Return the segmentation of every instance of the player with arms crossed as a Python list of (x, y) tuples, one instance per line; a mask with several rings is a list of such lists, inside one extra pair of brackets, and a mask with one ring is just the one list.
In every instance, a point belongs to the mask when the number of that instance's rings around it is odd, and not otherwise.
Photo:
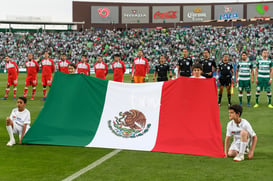
[(131, 78), (132, 82), (137, 83), (144, 83), (146, 78), (146, 81), (148, 81), (149, 67), (148, 61), (147, 59), (143, 57), (143, 51), (141, 50), (139, 50), (137, 56), (138, 57), (134, 59), (132, 67)]
[(103, 63), (103, 59), (102, 56), (98, 55), (100, 56), (97, 56), (97, 61), (94, 66), (95, 74), (96, 74), (96, 78), (105, 79), (107, 74), (108, 74), (108, 67), (106, 63), (104, 61)]
[[(219, 64), (217, 68), (217, 74), (216, 78), (218, 81), (219, 79), (220, 86), (218, 97), (218, 102), (219, 106), (221, 105), (222, 95), (224, 88), (225, 87), (226, 87), (228, 100), (228, 106), (232, 105), (231, 104), (231, 83), (233, 82), (234, 76), (233, 77), (234, 73), (233, 66), (229, 61), (229, 56), (228, 54), (224, 54), (223, 59)], [(220, 77), (219, 77), (219, 73), (220, 73)], [(218, 76), (219, 78), (218, 80)]]
[(163, 55), (160, 56), (159, 64), (157, 65), (156, 65), (153, 79), (154, 82), (156, 77), (158, 74), (157, 80), (158, 82), (163, 81), (167, 81), (168, 79), (168, 71), (169, 73), (170, 80), (172, 77), (172, 70), (171, 72), (169, 64), (165, 63), (165, 56)]
[(126, 68), (124, 62), (120, 60), (120, 56), (117, 52), (115, 55), (114, 53), (114, 62), (112, 63), (113, 75), (113, 81), (122, 82), (123, 82), (123, 76), (126, 70)]
[[(229, 108), (229, 120), (230, 120), (227, 125), (227, 129), (225, 141), (225, 157), (234, 157), (233, 161), (243, 161), (244, 159), (244, 154), (248, 152), (248, 159), (252, 159), (254, 154), (255, 147), (257, 142), (257, 137), (249, 122), (241, 117), (243, 110), (241, 106), (239, 105), (231, 105)], [(229, 146), (231, 136), (233, 136), (233, 141), (229, 149)]]
[(84, 55), (82, 55), (81, 60), (76, 66), (77, 66), (77, 73), (85, 74), (86, 75), (90, 76), (90, 65), (85, 61), (87, 61), (87, 57)]
[(213, 59), (209, 57), (210, 53), (211, 52), (207, 49), (206, 48), (203, 52), (203, 57), (200, 61), (199, 63), (202, 65), (203, 69), (203, 71), (202, 75), (207, 78), (211, 78), (213, 77), (213, 73), (216, 69), (216, 64), (214, 60), (215, 59)]
[(268, 51), (265, 49), (263, 49), (262, 52), (262, 58), (257, 60), (255, 71), (255, 80), (257, 85), (256, 88), (256, 104), (254, 105), (254, 109), (255, 108), (259, 107), (259, 100), (260, 92), (264, 90), (265, 91), (267, 92), (268, 102), (268, 108), (273, 108), (272, 104), (271, 103), (271, 98), (272, 94), (271, 92), (271, 88), (273, 73), (273, 62), (268, 57)]
[(61, 55), (61, 59), (58, 63), (58, 67), (59, 71), (65, 73), (69, 73), (68, 68), (68, 66), (70, 63), (71, 62), (66, 59), (66, 55), (64, 53)]
[(188, 56), (188, 52), (187, 48), (183, 48), (182, 52), (183, 56), (182, 59), (179, 59), (177, 65), (178, 72), (180, 75), (181, 76), (190, 77), (191, 75), (191, 71), (193, 63), (191, 58)]
[(13, 86), (13, 90), (14, 94), (13, 99), (16, 100), (17, 87), (18, 83), (18, 76), (19, 70), (17, 64), (13, 61), (11, 61), (10, 57), (7, 55), (5, 58), (6, 63), (5, 67), (8, 73), (7, 85), (4, 98), (1, 99), (3, 100), (7, 100), (8, 95), (10, 90), (10, 86)]
[(34, 100), (34, 95), (35, 97), (37, 82), (38, 84), (37, 78), (37, 74), (39, 70), (39, 66), (37, 62), (33, 59), (33, 55), (34, 54), (30, 53), (28, 55), (28, 60), (25, 64), (25, 65), (27, 71), (27, 75), (25, 85), (24, 93), (24, 97), (27, 97), (28, 90), (28, 86), (32, 85), (32, 96), (30, 100)]
[(238, 83), (238, 89), (239, 93), (238, 95), (240, 104), (242, 107), (242, 103), (243, 91), (245, 90), (247, 94), (247, 106), (249, 107), (251, 106), (250, 102), (251, 98), (251, 83), (254, 83), (254, 76), (253, 65), (251, 61), (249, 61), (247, 56), (246, 52), (242, 52), (241, 57), (241, 61), (238, 62), (236, 73), (236, 83)]
[(19, 136), (19, 144), (21, 144), (21, 142), (24, 136), (28, 130), (29, 130), (31, 121), (30, 112), (25, 108), (27, 101), (28, 100), (24, 97), (19, 97), (17, 101), (17, 108), (14, 108), (11, 113), (9, 117), (6, 118), (6, 128), (10, 138), (9, 143), (8, 141), (7, 146), (12, 146), (17, 143), (16, 142), (14, 136), (14, 134), (18, 134)]
[(44, 96), (43, 99), (45, 102), (47, 93), (47, 88), (45, 87), (51, 87), (52, 81), (52, 75), (55, 70), (55, 65), (53, 60), (49, 58), (49, 54), (48, 51), (45, 51), (44, 54), (44, 58), (41, 62), (42, 76), (43, 95)]

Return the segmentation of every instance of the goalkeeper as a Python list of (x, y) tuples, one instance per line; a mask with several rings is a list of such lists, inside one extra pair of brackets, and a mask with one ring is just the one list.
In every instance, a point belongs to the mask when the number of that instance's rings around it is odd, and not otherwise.
[(137, 56), (137, 58), (135, 58), (132, 67), (131, 78), (132, 82), (137, 83), (144, 83), (146, 78), (146, 81), (148, 81), (149, 67), (148, 61), (147, 59), (143, 57), (143, 51), (141, 50), (139, 50)]

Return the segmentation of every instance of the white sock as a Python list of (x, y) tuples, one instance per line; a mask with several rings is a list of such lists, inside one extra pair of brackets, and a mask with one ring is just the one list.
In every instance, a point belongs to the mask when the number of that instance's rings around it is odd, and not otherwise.
[(239, 153), (244, 154), (245, 153), (246, 145), (247, 147), (247, 142), (241, 142), (240, 147)]
[(12, 126), (6, 126), (6, 128), (10, 138), (10, 140), (15, 140), (13, 133), (13, 131)]

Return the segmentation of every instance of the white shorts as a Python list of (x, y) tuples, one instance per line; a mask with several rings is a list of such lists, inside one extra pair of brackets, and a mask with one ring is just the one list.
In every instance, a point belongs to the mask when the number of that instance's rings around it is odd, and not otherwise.
[[(241, 141), (239, 140), (235, 140), (237, 141), (233, 141), (229, 149), (230, 150), (234, 150), (239, 152), (240, 148)], [(248, 138), (247, 148), (250, 148), (251, 144), (251, 140), (252, 139)]]
[[(20, 123), (14, 122), (13, 125), (13, 132), (14, 134), (18, 134), (19, 136), (20, 137), (21, 137), (23, 129), (23, 127)], [(27, 125), (25, 133), (26, 134), (30, 127), (31, 126)]]

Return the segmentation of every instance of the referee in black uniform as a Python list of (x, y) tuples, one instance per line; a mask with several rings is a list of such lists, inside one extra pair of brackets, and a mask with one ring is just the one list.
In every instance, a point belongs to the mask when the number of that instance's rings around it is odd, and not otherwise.
[(168, 79), (168, 71), (169, 73), (169, 77), (172, 78), (172, 70), (171, 72), (169, 64), (165, 63), (165, 56), (163, 55), (160, 56), (159, 64), (156, 65), (153, 79), (154, 82), (157, 75), (157, 79), (158, 83), (160, 81), (167, 81)]
[(206, 48), (203, 52), (203, 57), (199, 62), (203, 67), (203, 71), (202, 76), (206, 77), (207, 78), (212, 78), (213, 76), (213, 72), (215, 72), (216, 68), (216, 64), (215, 60), (209, 57), (210, 53), (211, 52), (207, 49)]
[(182, 52), (183, 56), (181, 59), (179, 59), (177, 64), (178, 72), (180, 76), (189, 77), (191, 76), (191, 69), (193, 64), (192, 59), (188, 56), (188, 52), (187, 48), (183, 48)]

